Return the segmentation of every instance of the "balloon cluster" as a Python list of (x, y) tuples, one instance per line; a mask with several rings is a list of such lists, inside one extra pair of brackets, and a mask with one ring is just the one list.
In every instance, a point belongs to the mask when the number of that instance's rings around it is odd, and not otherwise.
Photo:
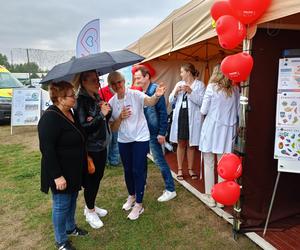
[(234, 205), (238, 201), (240, 194), (240, 187), (235, 180), (241, 176), (242, 172), (242, 165), (240, 157), (232, 153), (228, 153), (223, 155), (218, 164), (217, 170), (219, 175), (226, 181), (214, 185), (211, 191), (211, 194), (215, 201), (224, 205)]
[[(261, 17), (271, 4), (271, 0), (221, 0), (214, 3), (211, 8), (211, 16), (216, 22), (216, 29), (220, 46), (225, 49), (234, 49), (246, 38), (246, 25), (250, 24), (254, 24), (257, 19)], [(244, 52), (243, 52), (224, 58), (221, 64), (221, 69), (224, 75), (235, 83), (245, 81), (250, 74), (253, 66), (253, 60), (252, 56)]]

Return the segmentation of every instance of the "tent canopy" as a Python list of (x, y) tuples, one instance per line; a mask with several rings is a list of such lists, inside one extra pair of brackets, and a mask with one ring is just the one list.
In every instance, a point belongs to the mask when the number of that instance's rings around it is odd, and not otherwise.
[[(212, 20), (210, 14), (210, 9), (215, 0), (193, 0), (180, 8), (175, 10), (156, 27), (142, 36), (139, 40), (128, 46), (128, 49), (146, 58), (146, 61), (163, 56), (164, 55), (168, 56), (173, 54), (172, 52), (195, 45), (194, 50), (200, 51), (197, 47), (206, 46), (200, 42), (206, 41), (204, 42), (206, 43), (210, 41), (210, 44), (217, 45), (211, 47), (208, 54), (205, 50), (201, 50), (203, 54), (197, 56), (201, 58), (214, 57), (220, 49), (215, 38), (217, 35), (212, 26)], [(264, 15), (257, 21), (258, 27), (294, 29), (300, 29), (299, 21), (300, 17), (300, 1), (290, 0), (272, 0), (272, 4)], [(192, 53), (185, 53), (190, 55)], [(176, 59), (181, 59), (177, 57)]]

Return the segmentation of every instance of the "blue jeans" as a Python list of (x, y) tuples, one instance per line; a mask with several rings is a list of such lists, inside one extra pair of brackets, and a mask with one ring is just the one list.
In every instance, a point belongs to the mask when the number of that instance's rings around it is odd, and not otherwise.
[(79, 192), (73, 192), (75, 193), (67, 194), (54, 194), (52, 195), (53, 203), (52, 216), (52, 220), (54, 227), (55, 239), (58, 244), (60, 244), (66, 242), (68, 238), (67, 236), (67, 232), (65, 231), (70, 231), (74, 230), (76, 226), (75, 221), (75, 216), (76, 204), (78, 193)]
[(142, 203), (143, 198), (144, 194), (144, 188), (146, 179), (147, 171), (147, 154), (149, 151), (149, 141), (144, 142), (119, 143), (119, 147), (121, 159), (124, 167), (124, 172), (126, 185), (129, 195), (136, 195), (136, 203)]
[(155, 164), (159, 167), (165, 183), (166, 190), (170, 191), (171, 192), (175, 191), (175, 189), (174, 180), (173, 180), (169, 166), (166, 161), (163, 153), (162, 146), (158, 143), (157, 136), (155, 136), (151, 135), (150, 140), (150, 146), (151, 152), (153, 156)]
[(120, 164), (120, 158), (118, 144), (117, 140), (118, 134), (118, 132), (112, 132), (111, 135), (111, 140), (108, 149), (108, 163), (111, 165), (116, 165)]

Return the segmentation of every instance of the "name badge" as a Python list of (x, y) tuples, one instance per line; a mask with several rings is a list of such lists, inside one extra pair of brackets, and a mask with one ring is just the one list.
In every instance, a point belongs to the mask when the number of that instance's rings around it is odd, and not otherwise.
[(185, 109), (187, 108), (187, 103), (188, 102), (184, 101), (182, 103), (182, 108)]

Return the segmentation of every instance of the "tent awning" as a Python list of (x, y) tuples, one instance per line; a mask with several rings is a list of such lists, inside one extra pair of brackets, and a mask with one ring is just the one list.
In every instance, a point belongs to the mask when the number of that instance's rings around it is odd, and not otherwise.
[[(145, 57), (147, 61), (172, 52), (201, 42), (216, 36), (216, 33), (212, 26), (212, 20), (210, 14), (210, 9), (215, 0), (193, 0), (182, 7), (174, 11), (156, 27), (144, 35), (137, 41), (127, 47), (130, 50)], [(275, 26), (281, 26), (296, 28), (292, 18), (284, 18), (295, 14), (300, 13), (300, 1), (290, 0), (273, 0), (271, 5), (265, 14), (259, 19), (257, 23), (263, 26), (266, 22), (270, 27)], [(280, 23), (273, 22), (279, 19), (281, 19)]]

